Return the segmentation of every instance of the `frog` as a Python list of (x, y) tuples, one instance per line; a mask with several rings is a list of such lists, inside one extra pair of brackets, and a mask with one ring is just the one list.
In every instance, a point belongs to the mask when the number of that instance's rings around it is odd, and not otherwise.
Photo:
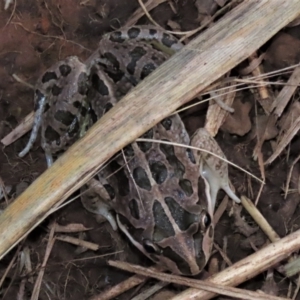
[[(241, 202), (231, 188), (225, 156), (218, 144), (205, 128), (200, 128), (190, 137), (183, 122), (177, 113), (163, 120), (145, 133), (141, 138), (148, 138), (147, 142), (136, 141), (125, 147), (122, 152), (114, 156), (110, 163), (83, 187), (81, 199), (83, 206), (90, 212), (104, 216), (116, 231), (118, 227), (136, 248), (153, 261), (164, 266), (175, 274), (188, 275), (195, 275), (201, 272), (209, 260), (213, 244), (214, 232), (213, 216), (218, 191), (222, 189), (236, 202)], [(117, 103), (120, 99), (173, 54), (183, 47), (173, 36), (151, 26), (134, 26), (127, 29), (118, 30), (103, 36), (98, 47), (86, 61), (82, 63), (77, 57), (71, 57), (59, 62), (45, 72), (39, 79), (35, 93), (36, 101), (36, 116), (29, 143), (21, 153), (23, 155), (28, 152), (37, 135), (38, 128), (41, 127), (42, 147), (45, 151), (48, 167), (53, 163), (53, 156), (65, 150), (85, 133), (88, 128), (98, 120)], [(61, 68), (71, 70), (65, 77)], [(199, 148), (207, 149), (206, 153), (200, 152)], [(49, 130), (57, 132), (49, 136)], [(161, 141), (161, 143), (152, 142), (151, 139)], [(61, 90), (55, 93), (56, 85)]]

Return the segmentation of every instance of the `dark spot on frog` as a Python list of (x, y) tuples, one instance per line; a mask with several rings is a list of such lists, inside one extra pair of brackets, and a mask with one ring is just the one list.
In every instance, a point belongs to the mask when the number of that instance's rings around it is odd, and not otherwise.
[(174, 168), (175, 174), (176, 177), (181, 178), (182, 178), (185, 172), (185, 168), (183, 164), (180, 162), (176, 156), (172, 156), (174, 157), (167, 158), (170, 164)]
[(118, 195), (123, 196), (121, 197), (126, 196), (129, 194), (130, 190), (129, 181), (128, 177), (127, 177), (123, 166), (121, 167), (116, 161), (112, 161), (110, 165), (112, 173), (113, 174), (115, 174), (115, 178), (117, 179), (117, 186), (120, 187), (118, 191)]
[(104, 184), (103, 186), (107, 192), (111, 200), (113, 200), (115, 197), (115, 192), (114, 188), (110, 185), (108, 184)]
[(64, 64), (60, 66), (59, 65), (59, 70), (62, 76), (65, 77), (69, 75), (72, 69), (71, 68), (69, 65)]
[(148, 191), (152, 190), (151, 189), (151, 184), (146, 172), (142, 167), (136, 167), (133, 171), (133, 177), (136, 183), (139, 187)]
[(78, 109), (81, 109), (82, 105), (80, 101), (75, 101), (74, 103), (73, 101), (73, 106)]
[(182, 178), (184, 173), (185, 173), (185, 168), (184, 166), (175, 155), (174, 148), (174, 146), (165, 144), (160, 144), (160, 148), (163, 153), (165, 154), (166, 158), (169, 163), (174, 169), (174, 175), (179, 178)]
[(85, 117), (87, 115), (88, 109), (86, 107), (82, 107), (80, 111), (80, 115), (83, 117)]
[(120, 81), (124, 77), (124, 73), (123, 71), (119, 69), (120, 70), (116, 70), (111, 68), (105, 68), (105, 72), (109, 77), (111, 79), (116, 83)]
[(142, 58), (147, 52), (143, 47), (138, 47), (140, 46), (136, 47), (131, 51), (129, 52), (131, 59), (130, 63), (128, 64), (126, 68), (129, 73), (129, 74), (133, 75), (135, 71), (136, 66), (136, 62)]
[(109, 95), (109, 91), (108, 87), (107, 87), (102, 79), (101, 80), (97, 74), (94, 74), (92, 77), (92, 85), (100, 95), (105, 96)]
[(89, 87), (89, 82), (87, 74), (84, 72), (83, 72), (79, 75), (77, 84), (78, 88), (78, 93), (82, 95), (86, 95), (88, 93)]
[(164, 239), (175, 235), (175, 232), (172, 225), (163, 208), (160, 202), (156, 200), (155, 199), (153, 206), (153, 214), (155, 222), (154, 230), (153, 235), (153, 242), (158, 242)]
[[(167, 156), (173, 156), (174, 154), (174, 147), (173, 145), (165, 144), (161, 143), (163, 144), (160, 144), (160, 148), (163, 153)], [(163, 141), (169, 142), (169, 141), (164, 139)]]
[(60, 136), (58, 132), (54, 130), (51, 126), (48, 126), (45, 131), (45, 138), (47, 142), (57, 141), (56, 142), (56, 144), (59, 145), (60, 143)]
[(194, 155), (192, 149), (188, 148), (187, 147), (186, 152), (188, 157), (190, 161), (194, 164), (196, 163)]
[(51, 90), (53, 96), (57, 96), (61, 93), (62, 89), (63, 88), (58, 87), (57, 85), (53, 85), (52, 89)]
[[(151, 149), (152, 145), (152, 143), (150, 142), (137, 142), (137, 144), (141, 150), (142, 151), (145, 153), (149, 150)], [(154, 138), (153, 137), (153, 129), (151, 129), (149, 130), (141, 136), (141, 138), (150, 139)]]
[(129, 74), (133, 75), (135, 70), (136, 64), (136, 62), (132, 61), (127, 65), (127, 66), (126, 68), (129, 73)]
[(145, 78), (156, 69), (156, 66), (152, 63), (147, 63), (149, 64), (145, 64), (143, 67), (141, 74), (141, 80), (143, 80)]
[(120, 69), (120, 65), (118, 59), (110, 52), (105, 52), (103, 55), (103, 57), (107, 59), (117, 71), (118, 70)]
[(113, 106), (111, 103), (107, 103), (104, 107), (104, 113), (108, 112)]
[(209, 153), (205, 152), (202, 152), (202, 155), (200, 150), (199, 152), (198, 150), (198, 155), (201, 155), (207, 160), (211, 158), (213, 155)]
[(129, 145), (128, 145), (123, 149), (126, 157), (129, 158), (134, 156), (135, 154), (133, 149), (130, 143)]
[(150, 160), (149, 165), (152, 175), (153, 179), (155, 180), (157, 184), (162, 184), (166, 179), (168, 175), (167, 167), (161, 162), (159, 161), (151, 161)]
[(42, 83), (45, 83), (51, 80), (57, 80), (58, 78), (55, 72), (51, 72), (49, 71), (45, 73), (42, 78)]
[(118, 31), (116, 31), (114, 32), (109, 35), (109, 40), (111, 40), (111, 41), (120, 43), (124, 42), (125, 39), (122, 36), (122, 32)]
[(199, 217), (197, 214), (193, 214), (187, 211), (180, 205), (176, 202), (174, 198), (170, 197), (167, 197), (164, 199), (173, 217), (180, 229), (180, 230), (184, 231), (188, 229), (191, 225), (191, 224), (195, 223), (199, 221)]
[(138, 203), (136, 199), (132, 199), (129, 201), (129, 205), (128, 205), (130, 210), (131, 216), (136, 219), (140, 219), (139, 208)]
[(48, 111), (50, 109), (50, 105), (47, 103), (45, 104), (44, 113)]
[(151, 36), (155, 36), (157, 34), (157, 30), (155, 29), (151, 29), (150, 28), (149, 33)]
[(140, 33), (140, 29), (136, 27), (133, 27), (128, 30), (128, 35), (130, 39), (134, 39), (137, 38)]
[(73, 114), (68, 111), (65, 111), (59, 110), (55, 113), (54, 117), (56, 120), (62, 123), (67, 126), (69, 126), (73, 123), (75, 116)]
[(170, 48), (171, 48), (173, 44), (177, 43), (176, 40), (172, 39), (173, 38), (169, 35), (165, 33), (163, 35), (162, 42), (164, 45)]
[(180, 179), (179, 181), (179, 185), (187, 196), (191, 196), (193, 194), (193, 190), (191, 182), (187, 179)]
[(167, 130), (170, 130), (172, 125), (172, 120), (169, 118), (167, 118), (163, 120), (162, 119), (161, 123), (163, 127)]
[(157, 63), (158, 62), (159, 64), (160, 60), (156, 55), (152, 55), (151, 58), (153, 61)]

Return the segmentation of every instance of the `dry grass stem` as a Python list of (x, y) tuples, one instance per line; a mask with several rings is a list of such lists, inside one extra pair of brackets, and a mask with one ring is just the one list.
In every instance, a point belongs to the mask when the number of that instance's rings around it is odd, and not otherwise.
[(275, 115), (279, 118), (282, 114), (287, 105), (291, 99), (296, 90), (300, 84), (300, 66), (297, 66), (294, 70), (288, 81), (281, 91), (280, 92), (274, 102), (273, 101), (272, 110), (273, 110)]
[(149, 288), (143, 291), (138, 295), (132, 298), (131, 300), (144, 300), (148, 299), (157, 292), (159, 291), (169, 284), (170, 283), (164, 282), (158, 282)]
[(217, 250), (221, 256), (228, 266), (234, 265), (233, 264), (230, 260), (226, 254), (226, 252), (220, 248), (218, 244), (214, 243), (214, 246)]
[(92, 228), (87, 228), (82, 224), (78, 223), (74, 223), (63, 226), (60, 225), (56, 223), (54, 224), (55, 228), (55, 232), (69, 233), (78, 232), (82, 232), (90, 230)]
[(30, 84), (22, 79), (17, 75), (16, 74), (12, 74), (12, 76), (16, 81), (29, 88), (30, 90), (31, 88), (34, 92), (34, 86)]
[[(135, 287), (136, 286), (141, 284), (148, 280), (148, 277), (143, 276), (139, 275), (135, 275), (118, 284), (98, 295), (94, 296), (88, 300), (107, 300), (114, 299), (119, 295)], [(152, 267), (148, 269), (150, 269), (155, 271), (155, 272), (159, 271), (163, 271), (164, 270), (158, 267)]]
[(285, 187), (285, 191), (284, 198), (286, 199), (289, 189), (290, 182), (292, 177), (292, 173), (295, 165), (296, 165), (300, 158), (300, 153), (293, 162), (289, 170), (286, 183)]
[(229, 201), (228, 197), (226, 194), (225, 196), (220, 204), (217, 208), (214, 214), (214, 218), (213, 221), (215, 225), (217, 224), (220, 218), (221, 218), (227, 207), (227, 205)]
[[(219, 93), (214, 91), (211, 92), (212, 97), (214, 100), (219, 99), (216, 103), (212, 103), (210, 104), (207, 112), (206, 117), (205, 127), (209, 133), (214, 137), (217, 133), (219, 129), (224, 122), (228, 114), (234, 112), (234, 111), (231, 107), (235, 98), (236, 92), (236, 88), (232, 85), (234, 84), (232, 81), (231, 85), (226, 87), (227, 89), (226, 95), (221, 95), (220, 91)], [(225, 110), (223, 105), (220, 102), (227, 106), (225, 107), (231, 108), (231, 111)]]
[(11, 144), (25, 134), (32, 128), (34, 117), (34, 111), (33, 111), (25, 117), (18, 126), (1, 140), (1, 143), (6, 146), (10, 145)]
[(42, 264), (38, 275), (32, 292), (31, 300), (38, 300), (39, 298), (39, 294), (41, 287), (42, 281), (45, 271), (46, 265), (52, 250), (55, 240), (54, 236), (55, 230), (54, 226), (53, 226), (50, 231), (48, 239), (48, 241), (45, 253), (44, 259)]
[(99, 250), (100, 246), (94, 243), (93, 243), (76, 238), (69, 236), (66, 236), (60, 235), (55, 237), (55, 239), (62, 241), (67, 242), (71, 244), (86, 248), (90, 250), (95, 251)]
[(241, 197), (241, 202), (243, 206), (255, 221), (263, 231), (273, 243), (279, 240), (280, 240), (280, 238), (267, 221), (257, 208), (252, 202), (252, 201), (244, 196)]
[(280, 154), (291, 141), (298, 132), (300, 128), (300, 116), (298, 116), (288, 129), (282, 136), (281, 139), (278, 143), (276, 149), (275, 149), (273, 154), (269, 157), (265, 163), (265, 165), (272, 163)]
[(12, 268), (15, 262), (18, 257), (20, 251), (20, 247), (18, 247), (18, 249), (11, 260), (10, 261), (10, 262), (7, 267), (0, 280), (0, 288), (2, 288), (2, 286), (9, 272)]
[(126, 291), (144, 282), (149, 278), (147, 277), (138, 275), (134, 275), (126, 280), (114, 286), (108, 290), (98, 295), (94, 296), (88, 300), (107, 300), (114, 299), (119, 295), (120, 295)]
[[(142, 7), (139, 7), (128, 19), (128, 20), (123, 27), (125, 28), (128, 27), (135, 25), (138, 20), (145, 15), (144, 11)], [(147, 11), (150, 11), (158, 6), (163, 3), (167, 1), (168, 0), (148, 0), (144, 5)]]
[[(258, 92), (259, 96), (257, 100), (260, 104), (267, 116), (270, 114), (272, 110), (271, 106), (273, 102), (273, 100), (268, 90), (267, 86), (261, 85), (263, 86), (258, 87)], [(249, 57), (250, 65), (254, 60), (257, 64), (257, 67), (252, 70), (252, 75), (257, 78), (261, 76), (263, 74), (262, 70), (262, 66), (260, 66), (261, 63), (264, 57), (264, 54), (262, 55), (258, 58), (256, 52)]]
[(237, 165), (229, 161), (225, 158), (218, 155), (205, 149), (191, 146), (178, 143), (170, 142), (161, 140), (149, 139), (143, 138), (139, 138), (135, 141), (142, 142), (146, 142), (157, 143), (175, 146), (177, 147), (181, 147), (189, 149), (196, 150), (206, 153), (210, 154), (210, 155), (214, 156), (219, 159), (226, 162), (228, 164), (240, 170), (246, 174), (252, 177), (258, 181), (262, 184), (264, 184), (264, 182), (253, 174), (244, 169)]
[[(112, 261), (108, 261), (109, 265), (119, 268), (126, 271), (136, 273), (140, 275), (152, 277), (164, 281), (171, 282), (176, 284), (183, 285), (205, 290), (206, 291), (220, 294), (242, 299), (251, 300), (255, 299), (260, 300), (282, 300), (287, 298), (276, 297), (255, 292), (226, 286), (222, 286), (217, 284), (199, 280), (168, 274), (155, 271), (139, 266), (119, 261)], [(188, 298), (180, 298), (183, 300)]]

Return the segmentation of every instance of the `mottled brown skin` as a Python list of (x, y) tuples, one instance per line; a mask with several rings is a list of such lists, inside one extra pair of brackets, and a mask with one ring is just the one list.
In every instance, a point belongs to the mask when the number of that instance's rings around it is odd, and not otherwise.
[[(189, 275), (199, 274), (209, 258), (213, 242), (214, 232), (212, 220), (217, 190), (228, 183), (227, 164), (213, 156), (182, 147), (160, 143), (138, 142), (125, 147), (123, 155), (118, 156), (83, 189), (82, 203), (90, 211), (104, 215), (116, 230), (116, 223), (109, 210), (113, 209), (116, 213), (118, 226), (138, 249), (154, 261), (164, 265), (175, 273)], [(100, 118), (123, 96), (167, 59), (169, 55), (156, 48), (168, 49), (174, 52), (182, 47), (174, 37), (150, 27), (132, 27), (127, 30), (115, 32), (103, 37), (98, 48), (84, 64), (75, 57), (70, 57), (48, 69), (38, 81), (36, 91), (36, 112), (42, 111), (41, 127), (42, 131), (42, 146), (46, 153), (49, 166), (52, 162), (52, 154), (56, 155), (63, 151), (79, 138), (92, 123)], [(204, 129), (197, 131), (191, 141), (182, 121), (177, 114), (167, 118), (143, 135), (144, 138), (153, 139), (208, 149), (224, 157), (217, 144)]]

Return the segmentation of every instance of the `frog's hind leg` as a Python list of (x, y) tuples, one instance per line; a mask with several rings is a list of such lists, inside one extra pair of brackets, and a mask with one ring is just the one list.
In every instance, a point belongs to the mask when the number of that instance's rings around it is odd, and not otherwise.
[(183, 44), (174, 36), (165, 32), (165, 31), (158, 29), (154, 26), (150, 25), (140, 25), (138, 26), (133, 26), (112, 32), (104, 35), (102, 40), (108, 39), (113, 42), (120, 43), (126, 40), (145, 41), (153, 44), (155, 48), (159, 49), (164, 52), (171, 55), (183, 48)]
[(109, 201), (109, 196), (103, 185), (97, 180), (91, 179), (86, 185), (81, 188), (81, 201), (85, 209), (88, 211), (106, 219), (112, 226), (113, 230), (117, 230), (117, 226), (115, 218), (111, 211), (111, 209), (108, 203)]
[(36, 140), (38, 133), (40, 127), (42, 122), (42, 117), (46, 102), (46, 96), (43, 94), (38, 90), (37, 89), (36, 94), (37, 99), (36, 104), (35, 114), (33, 126), (29, 140), (27, 144), (23, 150), (18, 154), (19, 157), (23, 157), (29, 152), (32, 147), (32, 146)]
[(208, 181), (210, 189), (211, 200), (211, 204), (213, 208), (215, 207), (216, 199), (219, 189), (223, 189), (231, 199), (240, 204), (240, 200), (235, 194), (230, 187), (229, 183), (228, 170), (228, 165), (225, 160), (226, 158), (223, 152), (213, 137), (209, 133), (205, 128), (201, 128), (194, 134), (191, 140), (192, 146), (204, 149), (212, 153), (212, 154), (204, 152), (199, 153), (198, 160), (202, 160), (201, 165), (200, 171), (202, 176)]

